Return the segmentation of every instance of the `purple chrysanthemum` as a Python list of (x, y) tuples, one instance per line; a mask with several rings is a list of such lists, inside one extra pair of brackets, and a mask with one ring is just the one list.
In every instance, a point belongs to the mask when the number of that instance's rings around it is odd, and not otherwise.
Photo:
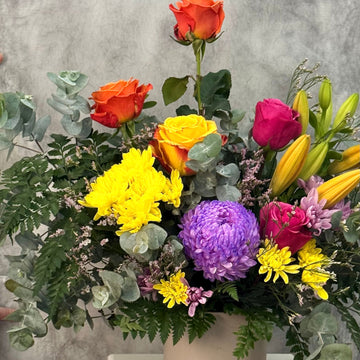
[(256, 264), (255, 260), (260, 240), (259, 231), (259, 227), (255, 216), (251, 211), (246, 209), (240, 204), (236, 202), (215, 200), (213, 201), (203, 201), (195, 208), (187, 212), (183, 217), (180, 226), (182, 230), (179, 234), (179, 238), (182, 240), (186, 256), (193, 260), (197, 271), (203, 271), (204, 277), (212, 281), (216, 279), (222, 281), (227, 280), (234, 280), (246, 277), (246, 273), (248, 269)]

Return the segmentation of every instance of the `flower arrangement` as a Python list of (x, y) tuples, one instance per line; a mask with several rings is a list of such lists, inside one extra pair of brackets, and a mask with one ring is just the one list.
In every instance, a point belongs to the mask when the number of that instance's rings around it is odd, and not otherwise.
[[(352, 359), (350, 346), (337, 341), (336, 319), (330, 311), (335, 308), (351, 334), (354, 343), (360, 350), (360, 330), (356, 317), (360, 312), (358, 300), (360, 290), (359, 205), (360, 160), (359, 119), (355, 114), (359, 99), (358, 94), (352, 94), (333, 115), (332, 85), (327, 77), (316, 74), (317, 68), (307, 69), (305, 61), (294, 70), (287, 100), (266, 99), (257, 103), (251, 130), (247, 138), (240, 137), (239, 126), (246, 114), (231, 109), (228, 99), (231, 86), (231, 75), (227, 70), (201, 75), (201, 67), (207, 45), (220, 38), (224, 14), (222, 1), (183, 0), (169, 7), (175, 16), (174, 41), (193, 49), (196, 65), (196, 75), (166, 79), (162, 89), (165, 105), (177, 101), (186, 92), (189, 81), (193, 81), (196, 110), (184, 104), (176, 110), (176, 116), (159, 120), (143, 113), (155, 103), (146, 99), (153, 85), (139, 85), (137, 78), (107, 84), (91, 94), (90, 103), (78, 93), (87, 85), (87, 76), (77, 71), (64, 71), (59, 74), (47, 73), (56, 90), (47, 103), (62, 115), (61, 122), (68, 135), (52, 134), (46, 151), (41, 144), (50, 122), (50, 116), (37, 119), (33, 99), (28, 95), (11, 92), (0, 94), (0, 133), (2, 147), (11, 153), (20, 134), (38, 147), (36, 155), (23, 158), (2, 173), (0, 195), (0, 242), (11, 239), (21, 246), (21, 254), (7, 257), (10, 262), (9, 279), (5, 285), (18, 299), (19, 309), (7, 317), (20, 324), (9, 331), (10, 343), (20, 351), (31, 347), (35, 337), (46, 336), (49, 321), (57, 328), (72, 327), (77, 331), (87, 323), (93, 326), (90, 308), (95, 308), (112, 327), (119, 327), (125, 336), (148, 336), (151, 341), (158, 335), (164, 343), (171, 335), (174, 344), (187, 332), (190, 342), (204, 334), (215, 323), (214, 311), (245, 315), (247, 322), (236, 331), (237, 345), (233, 353), (238, 359), (246, 356), (257, 340), (270, 339), (273, 326), (286, 327), (288, 344), (297, 359), (328, 359), (339, 351), (345, 359)], [(313, 105), (309, 104), (309, 90), (318, 86), (318, 95)], [(93, 120), (103, 125), (104, 132), (92, 129)]]

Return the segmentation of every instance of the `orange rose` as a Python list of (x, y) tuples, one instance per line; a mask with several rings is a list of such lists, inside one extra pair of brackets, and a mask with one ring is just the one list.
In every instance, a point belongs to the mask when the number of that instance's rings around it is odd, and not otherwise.
[(217, 133), (217, 127), (215, 121), (207, 120), (201, 116), (191, 114), (186, 116), (180, 116), (171, 118), (167, 118), (163, 124), (158, 125), (154, 135), (154, 139), (151, 144), (154, 156), (158, 159), (164, 168), (169, 172), (176, 169), (179, 170), (181, 176), (192, 175), (196, 172), (186, 167), (185, 163), (189, 160), (188, 153), (192, 146), (197, 143), (202, 141), (207, 135)]
[(90, 115), (92, 119), (108, 127), (117, 128), (123, 123), (136, 118), (140, 115), (147, 92), (153, 88), (151, 84), (138, 86), (139, 81), (131, 78), (129, 81), (120, 80), (115, 83), (109, 83), (102, 87), (97, 91), (93, 92), (91, 98), (95, 103), (92, 108), (96, 111)]
[(169, 7), (175, 16), (178, 23), (174, 27), (174, 31), (175, 35), (178, 40), (187, 40), (186, 35), (189, 31), (197, 38), (205, 40), (213, 38), (220, 32), (225, 15), (223, 9), (223, 1), (205, 0), (182, 0), (182, 2), (176, 2), (177, 9), (171, 3)]

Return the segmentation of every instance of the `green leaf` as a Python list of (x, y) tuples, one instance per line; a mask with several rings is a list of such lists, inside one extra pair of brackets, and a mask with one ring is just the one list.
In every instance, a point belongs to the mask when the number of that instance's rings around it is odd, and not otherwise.
[(37, 120), (35, 126), (33, 130), (33, 135), (35, 140), (40, 141), (42, 141), (43, 138), (47, 129), (50, 124), (51, 120), (51, 117), (48, 115)]
[(165, 80), (164, 85), (163, 83), (162, 90), (163, 98), (165, 105), (167, 105), (179, 99), (185, 92), (186, 91), (189, 78), (189, 76), (186, 76), (182, 78), (171, 77)]
[(90, 117), (82, 119), (84, 120), (78, 121), (73, 121), (71, 117), (69, 116), (64, 116), (61, 120), (61, 122), (64, 128), (67, 132), (69, 134), (76, 137), (83, 138), (87, 137), (90, 133), (92, 128), (92, 121)]
[(240, 171), (238, 167), (235, 163), (230, 163), (226, 165), (219, 165), (216, 167), (216, 171), (219, 176), (220, 174), (219, 184), (222, 185), (235, 185), (239, 179), (240, 175)]
[(136, 279), (130, 278), (131, 277), (127, 277), (124, 279), (124, 283), (121, 288), (121, 299), (124, 301), (129, 302), (133, 302), (137, 300), (140, 296), (140, 292)]
[(146, 109), (151, 108), (155, 106), (156, 106), (157, 102), (155, 101), (148, 101), (143, 104), (143, 109)]
[(197, 110), (193, 109), (192, 109), (187, 105), (183, 105), (176, 109), (176, 115), (178, 116), (194, 114), (197, 114)]
[(211, 134), (206, 136), (203, 141), (195, 144), (190, 150), (188, 154), (188, 157), (193, 160), (198, 160), (196, 161), (205, 162), (211, 158), (215, 158), (219, 154), (221, 150), (222, 142), (220, 135), (216, 134)]
[(42, 337), (46, 335), (47, 333), (47, 326), (42, 317), (38, 309), (33, 307), (31, 307), (31, 308), (25, 311), (24, 316), (23, 324), (29, 329), (30, 329), (33, 334), (38, 337)]
[(321, 356), (320, 356), (319, 360), (352, 360), (352, 351), (350, 346), (345, 344), (331, 344), (324, 346), (321, 352)]
[(221, 201), (231, 201), (238, 202), (241, 196), (241, 192), (235, 186), (226, 184), (225, 185), (221, 185), (216, 187), (216, 197)]
[(211, 72), (202, 78), (201, 83), (201, 99), (204, 105), (206, 113), (206, 118), (211, 118), (217, 110), (221, 110), (230, 111), (230, 105), (228, 99), (230, 93), (231, 85), (231, 73), (227, 70), (221, 70), (216, 73)]
[(332, 315), (321, 312), (312, 316), (308, 324), (307, 325), (308, 330), (315, 334), (317, 333), (326, 334), (330, 334), (334, 335), (336, 334), (338, 330), (337, 321), (335, 317)]
[(15, 349), (19, 351), (24, 351), (33, 346), (34, 342), (33, 337), (31, 331), (27, 328), (21, 327), (23, 328), (15, 328), (8, 331), (11, 346)]

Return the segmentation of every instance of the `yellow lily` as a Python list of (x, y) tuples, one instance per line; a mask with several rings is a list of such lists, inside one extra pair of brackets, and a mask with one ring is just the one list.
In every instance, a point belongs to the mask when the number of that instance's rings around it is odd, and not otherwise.
[(306, 91), (302, 90), (300, 90), (297, 94), (294, 100), (292, 107), (292, 109), (296, 110), (300, 115), (300, 117), (299, 121), (302, 126), (302, 134), (305, 134), (306, 131), (308, 126), (309, 120), (309, 108), (307, 96)]
[(327, 201), (324, 207), (325, 209), (333, 207), (337, 203), (343, 199), (359, 184), (360, 180), (360, 169), (348, 171), (329, 180), (320, 185), (317, 189), (319, 196), (319, 200), (326, 199)]
[(311, 139), (310, 135), (304, 134), (297, 138), (284, 154), (280, 160), (276, 168), (270, 183), (270, 187), (272, 190), (272, 196), (277, 196), (281, 194), (287, 187), (297, 179), (300, 172), (305, 162), (308, 151), (309, 151)]
[(345, 120), (347, 115), (351, 117), (353, 116), (357, 108), (359, 100), (359, 94), (355, 93), (351, 95), (350, 95), (346, 101), (342, 104), (337, 113), (334, 120), (333, 127), (335, 129), (339, 130), (345, 125), (344, 120)]
[(328, 174), (331, 175), (337, 174), (357, 167), (360, 167), (360, 143), (359, 145), (355, 145), (343, 151), (342, 156), (342, 160), (336, 160), (331, 163), (328, 168)]
[(318, 172), (322, 165), (328, 152), (329, 146), (328, 142), (323, 142), (318, 144), (312, 149), (311, 149), (306, 158), (305, 164), (304, 165), (298, 177), (304, 180), (309, 180), (310, 176), (314, 175)]

